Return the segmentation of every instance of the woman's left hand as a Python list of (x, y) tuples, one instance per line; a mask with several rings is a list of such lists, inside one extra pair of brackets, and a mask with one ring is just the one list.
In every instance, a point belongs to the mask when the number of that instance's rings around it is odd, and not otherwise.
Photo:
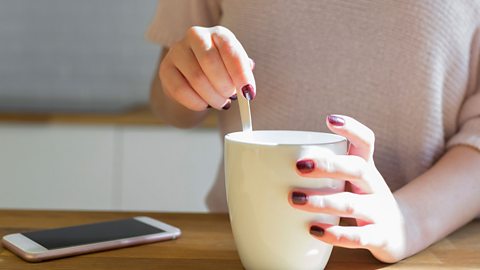
[(406, 248), (405, 224), (399, 205), (374, 163), (373, 157), (375, 135), (369, 128), (352, 118), (340, 115), (329, 115), (327, 119), (327, 125), (331, 131), (347, 138), (351, 142), (348, 155), (330, 155), (305, 157), (297, 161), (297, 172), (304, 178), (329, 178), (350, 181), (352, 188), (352, 192), (343, 192), (331, 194), (316, 193), (311, 190), (293, 189), (290, 195), (290, 202), (292, 206), (301, 210), (357, 219), (357, 226), (340, 226), (315, 222), (311, 224), (310, 234), (322, 241), (337, 246), (349, 248), (366, 248), (379, 260), (385, 262), (396, 262), (403, 258)]

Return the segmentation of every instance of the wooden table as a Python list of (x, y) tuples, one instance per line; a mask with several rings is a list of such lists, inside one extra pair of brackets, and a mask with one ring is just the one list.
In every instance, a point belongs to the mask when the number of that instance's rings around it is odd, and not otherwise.
[[(0, 210), (0, 236), (7, 234), (28, 230), (49, 228), (110, 220), (141, 215), (147, 215), (172, 224), (181, 228), (183, 232), (182, 237), (176, 240), (84, 255), (39, 263), (28, 263), (21, 260), (4, 248), (0, 246), (0, 269), (16, 270), (33, 269), (85, 269), (89, 270), (102, 269), (114, 269), (118, 270), (127, 269), (167, 269), (171, 270), (180, 269), (243, 269), (236, 251), (227, 214), (146, 213), (128, 212), (85, 212)], [(366, 250), (350, 250), (335, 247), (326, 269), (378, 269), (382, 268), (401, 269), (480, 269), (480, 221), (474, 221), (455, 233), (424, 251), (399, 263), (391, 265), (383, 264), (377, 261)]]

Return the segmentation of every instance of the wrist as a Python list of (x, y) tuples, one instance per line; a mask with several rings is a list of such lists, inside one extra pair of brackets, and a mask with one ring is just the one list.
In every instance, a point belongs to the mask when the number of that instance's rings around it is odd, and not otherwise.
[(416, 218), (414, 208), (408, 202), (404, 197), (400, 190), (393, 193), (395, 199), (398, 207), (403, 219), (403, 224), (404, 246), (402, 254), (402, 258), (408, 257), (414, 254), (423, 249), (422, 244), (424, 241), (425, 235), (423, 235), (421, 228), (423, 227), (419, 224), (422, 219)]

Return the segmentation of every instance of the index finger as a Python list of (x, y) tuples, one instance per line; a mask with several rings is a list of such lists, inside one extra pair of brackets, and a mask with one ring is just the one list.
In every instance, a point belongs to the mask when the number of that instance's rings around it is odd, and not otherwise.
[(244, 48), (231, 31), (222, 26), (212, 27), (212, 38), (218, 50), (228, 72), (237, 90), (241, 90), (243, 95), (248, 99), (251, 100), (256, 96), (256, 86), (251, 66), (250, 60)]

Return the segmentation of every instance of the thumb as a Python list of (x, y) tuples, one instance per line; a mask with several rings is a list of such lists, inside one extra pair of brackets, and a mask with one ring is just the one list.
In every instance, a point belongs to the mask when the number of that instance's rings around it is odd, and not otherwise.
[(326, 120), (327, 126), (332, 132), (345, 137), (349, 140), (351, 144), (349, 150), (349, 154), (359, 156), (363, 158), (367, 161), (372, 161), (373, 159), (375, 136), (372, 130), (358, 121), (353, 118), (344, 115), (330, 114)]

